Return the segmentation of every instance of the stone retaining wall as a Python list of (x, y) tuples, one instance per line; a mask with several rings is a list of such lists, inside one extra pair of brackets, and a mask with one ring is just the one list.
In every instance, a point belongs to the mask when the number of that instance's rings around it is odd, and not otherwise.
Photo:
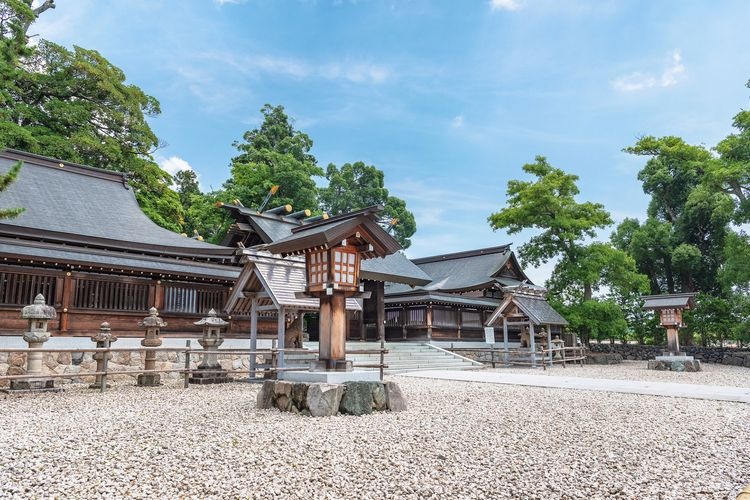
[[(96, 371), (96, 362), (92, 357), (93, 353), (76, 353), (62, 352), (60, 353), (44, 353), (43, 358), (44, 373), (51, 374), (76, 374)], [(107, 370), (116, 371), (136, 370), (144, 366), (144, 353), (132, 352), (113, 352)], [(25, 373), (26, 359), (26, 353), (0, 353), (0, 375), (21, 375)], [(185, 363), (185, 354), (177, 352), (157, 352), (157, 369), (184, 369)], [(227, 355), (220, 357), (219, 362), (222, 369), (229, 370), (249, 370), (249, 357), (245, 355)], [(93, 376), (82, 376), (71, 379), (56, 379), (55, 384), (93, 382)], [(200, 353), (191, 353), (191, 367), (196, 369), (202, 358)], [(161, 374), (163, 380), (174, 380), (180, 378), (183, 374), (175, 372)], [(130, 376), (134, 381), (138, 374), (113, 376), (115, 382), (124, 380)], [(7, 387), (10, 382), (0, 379), (0, 387)], [(262, 358), (258, 357), (258, 362), (262, 363)]]
[[(723, 348), (717, 347), (686, 346), (681, 348), (684, 353), (704, 362), (725, 364), (729, 365), (750, 367), (750, 350), (746, 349)], [(589, 348), (590, 351), (604, 353), (616, 353), (621, 355), (625, 360), (651, 360), (660, 355), (667, 348), (663, 346), (642, 345), (630, 344), (598, 344), (592, 343)]]

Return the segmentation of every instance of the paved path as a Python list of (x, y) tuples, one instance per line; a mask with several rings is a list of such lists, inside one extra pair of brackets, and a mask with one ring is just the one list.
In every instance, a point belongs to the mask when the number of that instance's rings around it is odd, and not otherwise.
[(750, 403), (750, 388), (659, 382), (606, 379), (560, 376), (530, 375), (480, 371), (453, 371), (433, 370), (398, 374), (400, 376), (446, 380), (529, 386), (537, 387), (584, 390), (689, 398)]

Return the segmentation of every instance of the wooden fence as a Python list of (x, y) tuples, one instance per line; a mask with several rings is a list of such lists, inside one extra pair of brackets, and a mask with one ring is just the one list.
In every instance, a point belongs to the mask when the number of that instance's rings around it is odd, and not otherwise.
[(452, 347), (446, 349), (452, 352), (466, 352), (489, 353), (489, 362), (494, 369), (498, 363), (504, 366), (528, 366), (535, 367), (540, 365), (546, 370), (547, 366), (551, 367), (555, 364), (562, 364), (563, 368), (569, 363), (571, 363), (583, 365), (586, 358), (584, 347), (563, 347), (539, 350), (533, 354), (527, 349), (508, 349), (492, 347), (474, 348), (476, 347)]
[[(230, 375), (247, 375), (246, 381), (260, 380), (255, 375), (260, 374), (267, 378), (277, 378), (279, 372), (300, 370), (300, 367), (291, 367), (279, 366), (279, 353), (292, 354), (319, 354), (316, 350), (277, 348), (255, 350), (243, 349), (219, 349), (212, 352), (218, 355), (239, 355), (252, 356), (249, 370), (214, 370), (191, 368), (192, 355), (202, 355), (210, 352), (202, 349), (192, 349), (190, 340), (186, 340), (186, 347), (94, 348), (60, 348), (54, 349), (0, 348), (0, 353), (16, 353), (25, 354), (34, 353), (81, 353), (102, 353), (101, 368), (94, 371), (58, 374), (52, 373), (13, 375), (0, 375), (0, 381), (46, 379), (78, 379), (84, 377), (100, 377), (98, 386), (101, 393), (106, 390), (108, 378), (114, 376), (132, 376), (142, 374), (175, 373), (183, 373), (185, 389), (189, 387), (190, 375), (197, 373), (226, 373)], [(132, 370), (112, 370), (108, 368), (109, 354), (119, 352), (141, 353), (152, 352), (160, 352), (184, 354), (184, 368), (167, 368), (147, 370), (144, 368)], [(385, 364), (385, 356), (389, 351), (381, 344), (380, 349), (358, 350), (347, 351), (348, 354), (380, 354), (380, 362), (376, 364), (353, 364), (354, 368), (378, 368), (383, 382), (384, 370), (389, 367)], [(256, 356), (262, 356), (271, 362), (259, 365), (255, 363)]]

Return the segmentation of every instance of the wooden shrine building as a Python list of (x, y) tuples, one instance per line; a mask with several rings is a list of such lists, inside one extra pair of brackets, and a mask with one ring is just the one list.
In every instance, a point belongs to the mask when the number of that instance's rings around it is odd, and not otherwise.
[[(51, 322), (50, 328), (54, 335), (87, 335), (98, 331), (100, 323), (107, 320), (118, 336), (143, 336), (136, 323), (151, 306), (156, 307), (168, 322), (164, 335), (199, 335), (201, 329), (192, 324), (211, 309), (221, 310), (240, 269), (235, 263), (234, 249), (210, 244), (180, 235), (156, 225), (140, 210), (134, 194), (122, 174), (93, 168), (13, 150), (0, 151), (0, 172), (6, 173), (18, 160), (24, 162), (18, 177), (0, 196), (0, 208), (20, 207), (25, 211), (15, 219), (0, 219), (0, 334), (11, 335), (23, 330), (24, 324), (19, 318), (19, 309), (32, 302), (36, 294), (41, 293), (57, 311), (57, 319)], [(234, 320), (228, 330), (230, 335), (246, 331), (247, 327)]]

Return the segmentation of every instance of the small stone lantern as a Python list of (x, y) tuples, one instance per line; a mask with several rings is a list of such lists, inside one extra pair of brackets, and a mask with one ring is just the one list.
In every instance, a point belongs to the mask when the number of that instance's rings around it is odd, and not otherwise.
[[(155, 307), (149, 308), (149, 315), (138, 323), (138, 326), (145, 329), (145, 337), (141, 342), (142, 347), (158, 347), (162, 345), (162, 340), (160, 337), (160, 329), (167, 326), (167, 322), (158, 316), (158, 311)], [(143, 373), (138, 375), (137, 382), (137, 386), (157, 386), (161, 385), (161, 378), (159, 373)], [(146, 351), (144, 367), (145, 370), (156, 370), (156, 351)]]
[(565, 346), (564, 340), (560, 339), (559, 335), (556, 335), (555, 339), (551, 340), (552, 348), (554, 351), (554, 359), (562, 359), (563, 357), (562, 350)]
[[(20, 318), (28, 320), (28, 329), (23, 336), (23, 340), (27, 342), (30, 349), (40, 349), (51, 336), (47, 330), (49, 321), (56, 318), (56, 311), (54, 307), (47, 305), (43, 295), (39, 294), (35, 297), (34, 304), (23, 307)], [(54, 390), (54, 379), (45, 379), (40, 377), (39, 379), (11, 380), (10, 390), (25, 390), (44, 391)], [(42, 375), (42, 367), (43, 353), (37, 352), (28, 352), (26, 372), (29, 375)]]
[[(117, 341), (117, 337), (111, 334), (111, 329), (109, 323), (105, 321), (101, 323), (99, 332), (96, 335), (91, 337), (91, 341), (96, 342), (96, 348), (109, 348), (111, 344)], [(113, 353), (95, 352), (92, 359), (96, 360), (96, 371), (100, 372), (104, 370), (104, 358), (106, 354), (107, 360), (111, 360), (113, 356)], [(101, 375), (97, 375), (94, 383), (89, 387), (99, 389), (101, 386)]]
[(229, 382), (227, 371), (222, 369), (217, 359), (218, 353), (218, 348), (222, 345), (224, 341), (221, 337), (221, 329), (229, 324), (229, 323), (218, 317), (215, 310), (211, 309), (207, 316), (193, 324), (203, 327), (203, 337), (197, 341), (204, 349), (202, 360), (197, 369), (189, 379), (189, 383), (200, 384), (212, 384)]

